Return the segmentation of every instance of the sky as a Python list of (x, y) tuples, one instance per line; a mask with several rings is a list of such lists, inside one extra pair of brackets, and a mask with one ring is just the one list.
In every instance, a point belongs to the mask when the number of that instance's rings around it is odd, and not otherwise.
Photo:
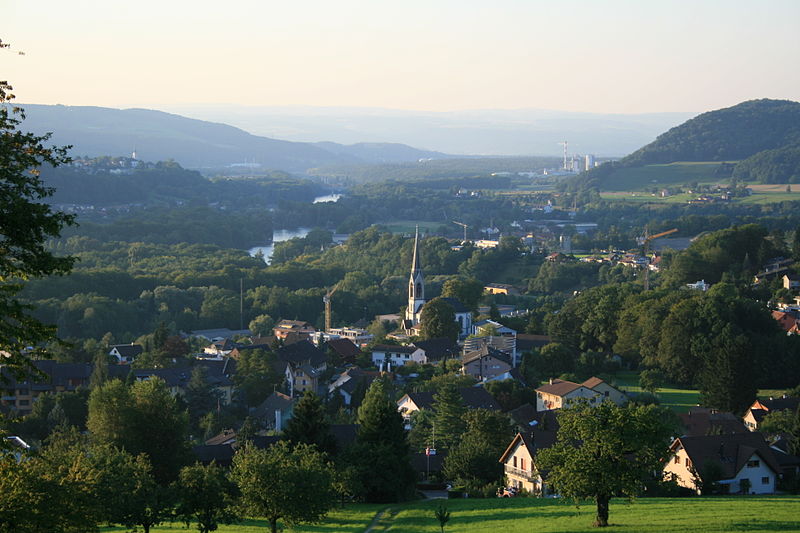
[(0, 53), (0, 78), (9, 80), (20, 103), (162, 108), (177, 105), (224, 103), (252, 106), (346, 106), (428, 111), (452, 111), (478, 109), (545, 109), (607, 113), (629, 113), (712, 110), (756, 98), (800, 99), (800, 0), (739, 1), (735, 0), (546, 0), (403, 0), (229, 0), (225, 1), (185, 0), (0, 0), (0, 39), (13, 47)]

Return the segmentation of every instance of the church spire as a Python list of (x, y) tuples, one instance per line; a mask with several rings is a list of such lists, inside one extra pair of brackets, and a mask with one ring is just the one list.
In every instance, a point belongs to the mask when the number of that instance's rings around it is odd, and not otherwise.
[(418, 226), (416, 226), (415, 235), (413, 254), (412, 264), (411, 271), (411, 278), (414, 279), (417, 274), (421, 274), (421, 268), (419, 264), (419, 235)]
[(424, 279), (420, 262), (421, 255), (419, 249), (419, 232), (418, 225), (415, 231), (415, 236), (413, 254), (408, 292), (408, 303), (406, 311), (406, 319), (415, 325), (419, 322), (419, 318), (422, 306), (425, 304), (424, 287)]

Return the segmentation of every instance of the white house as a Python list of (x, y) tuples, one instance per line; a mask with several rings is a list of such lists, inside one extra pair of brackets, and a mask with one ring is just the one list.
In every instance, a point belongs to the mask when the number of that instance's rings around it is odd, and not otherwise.
[(425, 355), (425, 351), (414, 346), (380, 345), (375, 345), (372, 350), (372, 361), (374, 365), (380, 367), (385, 364), (383, 369), (389, 371), (393, 368), (398, 366), (402, 366), (411, 362), (422, 364), (427, 363), (427, 359)]
[[(703, 485), (713, 481), (718, 483), (724, 493), (770, 494), (775, 491), (777, 477), (781, 470), (773, 453), (760, 432), (746, 432), (731, 434), (688, 437), (684, 436), (675, 440), (670, 447), (671, 454), (663, 470), (665, 478), (673, 477), (680, 486), (700, 492)], [(712, 472), (716, 472), (716, 479), (702, 479)]]

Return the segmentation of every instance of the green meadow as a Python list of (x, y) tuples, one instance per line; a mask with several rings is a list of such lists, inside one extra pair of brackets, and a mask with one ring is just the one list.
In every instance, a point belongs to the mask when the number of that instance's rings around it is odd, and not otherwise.
[[(592, 527), (595, 509), (591, 501), (577, 507), (571, 502), (555, 499), (519, 498), (515, 499), (491, 499), (431, 500), (386, 506), (354, 505), (332, 512), (323, 524), (302, 526), (284, 531), (324, 533), (364, 532), (372, 525), (371, 532), (416, 533), (433, 533), (441, 531), (433, 516), (434, 508), (443, 503), (451, 513), (451, 518), (445, 527), (445, 533), (476, 533), (501, 531), (505, 533), (569, 533), (601, 531)], [(623, 499), (613, 499), (610, 511), (610, 526), (602, 531), (631, 533), (646, 532), (673, 533), (702, 532), (783, 532), (800, 531), (800, 496), (728, 496), (724, 497), (662, 498), (640, 498), (631, 503)], [(254, 533), (267, 530), (266, 521), (249, 521), (240, 525), (220, 526), (220, 533)], [(182, 523), (152, 529), (156, 532), (187, 532)], [(123, 531), (109, 528), (103, 531)], [(373, 523), (376, 514), (381, 515)]]
[[(699, 391), (691, 389), (686, 389), (668, 384), (657, 390), (656, 394), (659, 398), (662, 406), (667, 406), (679, 413), (683, 413), (688, 412), (689, 408), (698, 405), (699, 401)], [(624, 371), (616, 374), (615, 379), (617, 385), (622, 391), (638, 393), (642, 391), (638, 381), (638, 373), (630, 371)]]

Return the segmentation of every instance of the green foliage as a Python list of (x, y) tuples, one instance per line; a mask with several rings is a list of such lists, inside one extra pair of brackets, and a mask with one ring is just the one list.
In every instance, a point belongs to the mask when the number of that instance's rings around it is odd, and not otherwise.
[(292, 417), (287, 423), (284, 432), (285, 439), (293, 445), (304, 444), (316, 447), (318, 451), (329, 454), (335, 452), (336, 444), (330, 432), (330, 425), (326, 418), (325, 409), (319, 396), (308, 390), (293, 408)]
[(414, 472), (410, 465), (409, 450), (402, 418), (398, 411), (395, 403), (389, 395), (387, 384), (381, 379), (376, 379), (371, 385), (358, 412), (357, 422), (359, 426), (356, 443), (347, 452), (342, 460), (356, 468), (364, 491), (362, 495), (367, 502), (392, 502), (408, 498), (412, 491), (415, 478)]
[(241, 350), (237, 365), (237, 371), (233, 378), (237, 396), (249, 407), (257, 407), (271, 394), (273, 390), (281, 385), (285, 378), (276, 371), (277, 356), (271, 351), (256, 348)]
[(450, 519), (450, 512), (444, 504), (439, 504), (439, 506), (435, 509), (434, 514), (435, 519), (437, 520), (439, 524), (441, 529), (441, 533), (444, 533), (444, 528), (447, 523)]
[(459, 337), (460, 330), (455, 320), (455, 316), (453, 308), (449, 303), (439, 298), (435, 298), (425, 303), (422, 308), (420, 321), (421, 329), (421, 335), (423, 339), (447, 338), (454, 341)]
[(46, 245), (47, 240), (58, 236), (63, 227), (73, 223), (73, 216), (52, 210), (46, 199), (53, 195), (53, 189), (46, 186), (39, 177), (39, 168), (43, 166), (56, 166), (69, 162), (67, 147), (44, 147), (50, 135), (39, 136), (17, 130), (26, 116), (21, 109), (8, 104), (14, 97), (7, 82), (1, 81), (0, 87), (0, 214), (0, 293), (0, 350), (7, 354), (3, 362), (7, 370), (21, 375), (31, 366), (23, 352), (33, 355), (41, 354), (41, 343), (53, 338), (54, 328), (46, 326), (29, 315), (29, 307), (21, 303), (17, 297), (23, 282), (31, 278), (65, 274), (71, 269), (74, 258), (56, 256)]
[(228, 524), (236, 520), (237, 516), (233, 509), (236, 487), (227, 477), (225, 471), (213, 463), (209, 465), (197, 464), (190, 466), (186, 466), (181, 469), (174, 488), (178, 504), (176, 511), (176, 515), (183, 520), (188, 528), (191, 522), (197, 522), (197, 530), (201, 533), (207, 533), (217, 530), (219, 524)]
[(152, 378), (145, 381), (139, 381), (130, 386), (118, 380), (112, 380), (93, 390), (89, 399), (88, 426), (93, 442), (119, 447), (134, 455), (145, 453), (152, 465), (155, 478), (162, 485), (173, 481), (187, 458), (187, 435), (188, 419), (187, 414), (179, 409), (175, 399), (160, 379)]
[[(523, 386), (519, 381), (514, 379), (509, 379), (501, 381), (494, 380), (487, 383), (483, 386), (490, 392), (500, 405), (503, 411), (506, 412), (517, 408), (526, 403), (536, 405), (536, 393), (532, 388)], [(531, 383), (538, 385), (535, 380)]]
[(620, 407), (610, 402), (604, 402), (595, 408), (583, 403), (561, 410), (558, 416), (559, 426), (556, 445), (537, 453), (538, 468), (549, 470), (548, 482), (556, 492), (567, 498), (579, 499), (592, 498), (597, 502), (597, 515), (595, 525), (607, 527), (610, 497), (619, 493), (631, 497), (641, 493), (647, 479), (660, 471), (675, 427), (674, 416), (669, 411), (654, 406), (632, 407)]
[(439, 447), (447, 449), (453, 447), (461, 438), (466, 429), (464, 416), (467, 410), (463, 403), (462, 397), (456, 384), (451, 382), (443, 384), (434, 395), (435, 423), (437, 443)]
[(467, 410), (466, 417), (467, 430), (454, 446), (450, 450), (444, 462), (443, 472), (448, 479), (457, 481), (458, 483), (482, 486), (489, 484), (501, 485), (504, 473), (502, 464), (498, 460), (513, 437), (512, 425), (507, 415), (493, 412), (482, 409)]
[(761, 151), (739, 162), (734, 169), (734, 177), (741, 179), (763, 183), (800, 183), (800, 144), (793, 144), (774, 149)]
[(280, 518), (291, 526), (305, 522), (320, 522), (336, 502), (336, 493), (332, 485), (334, 476), (332, 466), (325, 461), (325, 456), (314, 447), (306, 444), (292, 445), (286, 442), (280, 442), (266, 449), (258, 449), (249, 445), (240, 449), (234, 457), (232, 478), (237, 484), (241, 493), (240, 505), (243, 511), (252, 516), (264, 516), (269, 522), (272, 533), (278, 532), (277, 523)]
[(442, 297), (450, 297), (458, 299), (464, 306), (473, 311), (476, 311), (484, 291), (484, 285), (476, 279), (467, 279), (460, 277), (456, 277), (450, 279), (445, 282), (442, 288)]

